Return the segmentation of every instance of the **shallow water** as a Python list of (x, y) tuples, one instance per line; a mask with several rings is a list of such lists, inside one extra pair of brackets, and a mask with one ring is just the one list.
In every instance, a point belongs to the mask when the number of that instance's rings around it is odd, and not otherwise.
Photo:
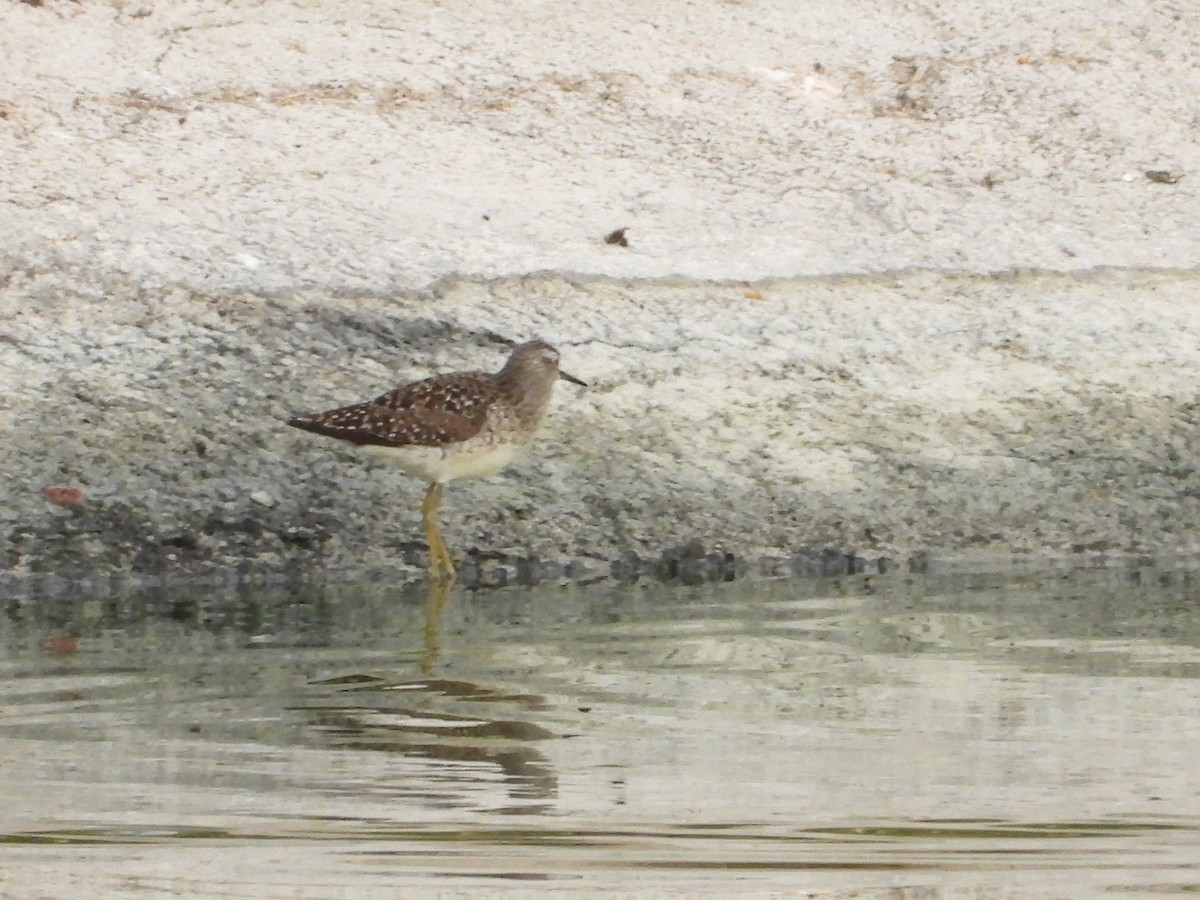
[(829, 581), (739, 583), (698, 589), (641, 585), (455, 593), (445, 598), (408, 595), (376, 584), (220, 595), (181, 591), (100, 598), (62, 596), (10, 604), (0, 632), (0, 892), (6, 898), (103, 896), (342, 897), (618, 891), (649, 896), (809, 894), (840, 897), (1087, 897), (1200, 893), (1200, 578), (1187, 573), (1105, 571), (1026, 578), (851, 578)]

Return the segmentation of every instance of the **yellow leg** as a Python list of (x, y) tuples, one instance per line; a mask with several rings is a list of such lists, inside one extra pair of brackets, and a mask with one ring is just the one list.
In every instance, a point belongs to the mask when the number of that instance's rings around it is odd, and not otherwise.
[(442, 496), (443, 484), (434, 481), (428, 488), (421, 507), (422, 514), (426, 529), (430, 555), (430, 566), (432, 578), (436, 581), (441, 579), (443, 570), (447, 579), (451, 581), (455, 580), (456, 575), (448, 549), (441, 534), (436, 517)]
[(420, 670), (427, 675), (431, 674), (440, 658), (442, 645), (442, 614), (454, 581), (435, 578), (429, 582), (424, 632), (425, 652), (420, 665)]

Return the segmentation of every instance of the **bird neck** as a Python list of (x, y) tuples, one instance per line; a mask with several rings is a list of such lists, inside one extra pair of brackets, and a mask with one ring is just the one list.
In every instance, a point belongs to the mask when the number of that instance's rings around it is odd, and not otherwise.
[(510, 397), (521, 419), (526, 423), (535, 424), (542, 418), (549, 404), (554, 380), (534, 375), (518, 365), (509, 364), (496, 375), (497, 382), (504, 393)]

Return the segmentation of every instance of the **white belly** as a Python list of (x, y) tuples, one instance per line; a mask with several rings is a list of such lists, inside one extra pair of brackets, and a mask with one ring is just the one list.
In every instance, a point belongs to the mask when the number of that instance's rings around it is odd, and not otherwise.
[(414, 446), (396, 447), (362, 446), (361, 451), (370, 457), (397, 467), (428, 482), (448, 482), (455, 479), (490, 476), (504, 468), (518, 456), (522, 447), (515, 443), (504, 442), (472, 444), (468, 442), (448, 448)]

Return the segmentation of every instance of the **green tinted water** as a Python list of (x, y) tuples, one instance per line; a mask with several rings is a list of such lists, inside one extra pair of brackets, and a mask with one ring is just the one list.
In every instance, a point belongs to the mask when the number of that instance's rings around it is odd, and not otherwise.
[(905, 579), (741, 583), (701, 589), (636, 586), (461, 593), (432, 598), (361, 585), (228, 595), (179, 591), (133, 596), (43, 598), (10, 605), (0, 638), (0, 897), (104, 896), (337, 897), (444, 894), (483, 888), (490, 894), (622, 892), (650, 896), (814, 893), (821, 896), (1129, 896), (1200, 892), (1200, 582), (1185, 574), (1093, 572), (1035, 578)]

